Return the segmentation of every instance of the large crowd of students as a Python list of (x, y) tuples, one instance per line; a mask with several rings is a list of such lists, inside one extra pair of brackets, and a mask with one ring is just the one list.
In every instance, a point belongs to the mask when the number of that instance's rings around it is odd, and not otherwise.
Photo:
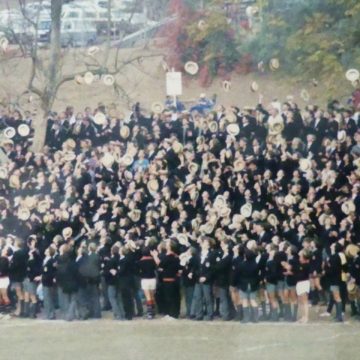
[(127, 117), (114, 105), (99, 104), (77, 113), (71, 105), (62, 112), (49, 114), (44, 149), (38, 153), (31, 152), (33, 133), (32, 115), (3, 107), (0, 111), (3, 158), (0, 173), (0, 311), (15, 316), (66, 320), (100, 318), (103, 310), (111, 310), (115, 319), (122, 320), (145, 315), (149, 320), (161, 314), (174, 318), (184, 317), (195, 320), (234, 319), (244, 322), (264, 320), (308, 322), (310, 305), (327, 304), (324, 315), (330, 315), (334, 307), (336, 321), (343, 321), (347, 303), (353, 316), (360, 314), (360, 115), (359, 104), (345, 107), (335, 100), (325, 108), (310, 104), (301, 111), (291, 95), (284, 102), (274, 101), (267, 106), (226, 108), (203, 96), (188, 112), (181, 103), (155, 104), (148, 113), (137, 103)]

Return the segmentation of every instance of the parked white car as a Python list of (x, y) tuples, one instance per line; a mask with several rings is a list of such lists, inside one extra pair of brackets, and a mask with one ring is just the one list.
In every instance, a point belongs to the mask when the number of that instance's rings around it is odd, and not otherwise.
[(83, 47), (92, 45), (96, 43), (97, 34), (97, 30), (95, 25), (93, 22), (84, 20), (77, 20), (63, 19), (61, 26), (61, 42), (62, 46)]

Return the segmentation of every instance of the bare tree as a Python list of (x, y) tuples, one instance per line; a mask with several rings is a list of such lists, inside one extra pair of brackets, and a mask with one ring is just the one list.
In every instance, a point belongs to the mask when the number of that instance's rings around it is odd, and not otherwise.
[[(119, 47), (112, 48), (111, 36), (112, 24), (111, 12), (112, 6), (112, 1), (108, 1), (107, 30), (106, 40), (102, 46), (102, 52), (101, 56), (94, 57), (85, 52), (80, 49), (75, 50), (62, 48), (61, 31), (63, 0), (51, 0), (51, 16), (50, 45), (48, 50), (39, 49), (37, 42), (37, 38), (39, 13), (35, 17), (30, 17), (26, 10), (26, 0), (18, 0), (20, 8), (24, 18), (33, 27), (33, 36), (32, 40), (22, 41), (22, 39), (15, 39), (19, 46), (19, 51), (25, 57), (30, 57), (31, 63), (27, 85), (26, 96), (30, 93), (33, 94), (39, 104), (37, 115), (33, 122), (35, 133), (33, 143), (33, 149), (36, 153), (43, 148), (45, 140), (48, 114), (51, 111), (60, 88), (66, 83), (74, 80), (79, 76), (85, 75), (88, 71), (92, 72), (94, 76), (110, 75), (114, 76), (123, 72), (127, 66), (137, 64), (143, 57), (150, 57), (159, 56), (159, 54), (151, 54), (143, 55), (135, 54), (124, 59), (121, 56)], [(74, 69), (66, 70), (64, 64), (66, 56), (72, 56), (76, 57), (81, 69), (79, 72)], [(117, 83), (116, 78), (113, 87), (115, 92), (120, 95), (127, 96), (127, 90)], [(132, 15), (131, 13), (128, 18), (131, 19)], [(124, 36), (124, 33), (118, 36)]]

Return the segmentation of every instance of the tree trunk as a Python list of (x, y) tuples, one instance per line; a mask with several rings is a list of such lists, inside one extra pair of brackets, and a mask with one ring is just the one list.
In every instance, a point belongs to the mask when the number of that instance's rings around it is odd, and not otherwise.
[(36, 153), (41, 152), (43, 149), (45, 143), (47, 124), (48, 114), (49, 110), (45, 109), (46, 105), (44, 103), (38, 111), (36, 116), (33, 120), (35, 131), (32, 147), (32, 151)]
[(43, 149), (45, 142), (47, 119), (48, 113), (51, 109), (53, 105), (61, 78), (60, 68), (61, 58), (61, 17), (63, 0), (51, 0), (51, 34), (50, 43), (49, 64), (47, 69), (44, 69), (44, 73), (47, 75), (46, 82), (43, 93), (41, 97), (41, 106), (40, 113), (33, 122), (35, 132), (33, 144), (33, 151), (38, 152)]

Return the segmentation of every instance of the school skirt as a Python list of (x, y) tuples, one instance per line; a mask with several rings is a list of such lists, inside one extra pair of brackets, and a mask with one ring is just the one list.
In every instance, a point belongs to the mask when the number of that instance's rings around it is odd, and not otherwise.
[(310, 280), (303, 280), (305, 281), (301, 281), (297, 282), (296, 287), (296, 292), (298, 296), (305, 294), (310, 292)]
[(36, 296), (37, 288), (37, 284), (34, 282), (30, 281), (29, 277), (24, 280), (24, 291), (32, 295)]
[(7, 289), (9, 286), (10, 282), (9, 277), (1, 277), (0, 280), (0, 289)]
[(142, 290), (156, 290), (156, 278), (152, 278), (154, 279), (141, 279), (141, 286)]

